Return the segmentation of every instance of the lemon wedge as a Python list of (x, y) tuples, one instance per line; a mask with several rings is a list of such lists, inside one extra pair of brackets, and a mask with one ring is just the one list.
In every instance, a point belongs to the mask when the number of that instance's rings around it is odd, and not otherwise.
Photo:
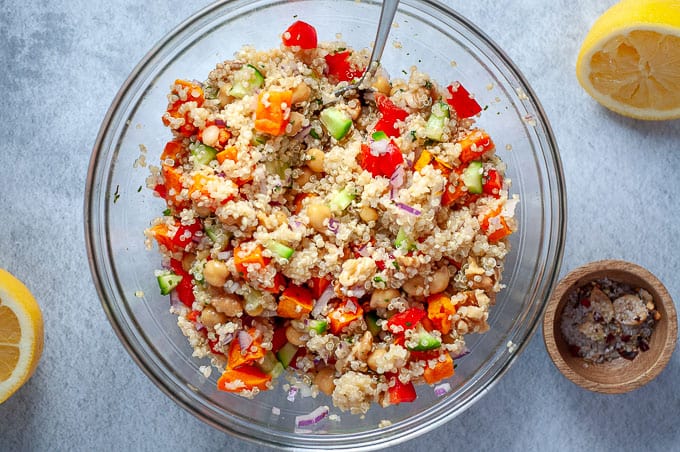
[(42, 353), (44, 337), (43, 322), (42, 315), (38, 304), (33, 296), (23, 283), (5, 270), (0, 269), (0, 405), (20, 388), (31, 376), (35, 370)]
[(577, 61), (576, 69), (577, 77), (581, 85), (596, 101), (613, 111), (629, 117), (647, 120), (664, 120), (680, 118), (680, 0), (623, 0), (606, 11), (594, 24), (583, 42)]

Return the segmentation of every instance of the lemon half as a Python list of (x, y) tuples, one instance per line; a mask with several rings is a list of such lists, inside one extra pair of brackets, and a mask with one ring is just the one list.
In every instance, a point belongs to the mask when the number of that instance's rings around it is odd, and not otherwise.
[(664, 120), (680, 118), (680, 0), (623, 0), (606, 11), (595, 23), (586, 37), (579, 53), (576, 66), (577, 78), (584, 89), (596, 100), (609, 109), (625, 116), (647, 120)]
[(5, 270), (0, 269), (0, 405), (20, 388), (31, 376), (35, 370), (42, 353), (44, 340), (44, 334), (42, 314), (38, 304), (33, 296), (23, 283)]

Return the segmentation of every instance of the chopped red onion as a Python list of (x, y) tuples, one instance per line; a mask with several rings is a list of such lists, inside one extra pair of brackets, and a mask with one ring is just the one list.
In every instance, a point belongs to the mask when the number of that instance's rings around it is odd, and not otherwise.
[(293, 136), (293, 140), (297, 141), (301, 141), (309, 135), (311, 131), (312, 126), (308, 125), (300, 130), (297, 134)]
[(413, 215), (417, 216), (421, 215), (421, 211), (403, 203), (399, 202), (395, 202), (396, 206), (405, 211)]
[(358, 249), (357, 248), (357, 253), (363, 257), (366, 257), (370, 255), (370, 253), (368, 250), (368, 245), (367, 243), (363, 245)]
[(204, 329), (205, 329), (205, 327), (201, 322), (197, 321), (194, 324), (196, 331), (200, 331)]
[(295, 417), (295, 423), (296, 427), (309, 427), (317, 424), (328, 416), (329, 412), (329, 408), (326, 406), (321, 406), (308, 414)]
[(443, 383), (434, 387), (434, 392), (437, 397), (439, 397), (443, 396), (449, 392), (450, 392), (451, 388), (450, 384), (448, 383)]
[(331, 232), (336, 233), (338, 232), (339, 226), (339, 222), (334, 218), (330, 218), (328, 224), (328, 228)]
[(357, 307), (355, 303), (351, 300), (348, 300), (345, 306), (345, 310), (348, 312), (352, 313), (356, 313), (357, 309)]
[(182, 310), (182, 308), (186, 308), (186, 307), (180, 300), (177, 291), (172, 290), (170, 294), (170, 306), (176, 310)]
[(403, 165), (398, 165), (390, 178), (390, 199), (396, 198), (397, 190), (403, 186), (404, 182), (404, 173), (405, 171)]
[(215, 119), (214, 124), (218, 126), (226, 126), (226, 124), (224, 120), (220, 119)]
[(293, 403), (298, 392), (298, 388), (292, 385), (288, 392), (287, 396), (287, 400)]
[(319, 297), (316, 301), (314, 307), (310, 313), (312, 317), (316, 317), (323, 312), (329, 301), (335, 297), (335, 293), (331, 283)]
[(232, 341), (234, 337), (233, 333), (228, 333), (224, 335), (224, 336), (220, 341), (222, 345), (226, 345), (232, 342)]
[(384, 155), (388, 150), (388, 146), (391, 142), (388, 140), (380, 140), (378, 141), (373, 141), (370, 145), (370, 151), (371, 155), (378, 157)]
[(452, 359), (458, 359), (463, 357), (469, 354), (470, 352), (468, 348), (466, 346), (459, 354), (452, 356)]
[(253, 339), (248, 332), (242, 330), (238, 332), (238, 337), (239, 345), (241, 349), (241, 351), (247, 351), (251, 345), (253, 341)]

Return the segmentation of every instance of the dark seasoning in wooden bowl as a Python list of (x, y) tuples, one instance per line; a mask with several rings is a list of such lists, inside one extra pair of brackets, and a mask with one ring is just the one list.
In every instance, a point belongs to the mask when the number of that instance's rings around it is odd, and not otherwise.
[[(677, 341), (677, 315), (672, 299), (663, 284), (652, 274), (644, 268), (628, 262), (613, 260), (604, 260), (587, 264), (572, 271), (558, 284), (549, 301), (544, 318), (543, 332), (545, 344), (549, 354), (558, 369), (571, 381), (588, 390), (604, 393), (624, 393), (640, 387), (657, 377), (669, 361)], [(576, 355), (564, 337), (561, 328), (561, 317), (569, 299), (575, 291), (592, 283), (605, 279), (627, 285), (634, 289), (641, 288), (648, 292), (652, 297), (658, 320), (654, 323), (653, 332), (641, 351), (632, 359), (619, 358), (599, 363), (588, 361)]]

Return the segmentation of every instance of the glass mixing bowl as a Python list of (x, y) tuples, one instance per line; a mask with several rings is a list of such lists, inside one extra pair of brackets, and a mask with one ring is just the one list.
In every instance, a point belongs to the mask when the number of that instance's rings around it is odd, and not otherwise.
[(457, 361), (456, 375), (448, 380), (452, 391), (438, 397), (430, 386), (419, 387), (416, 402), (383, 408), (375, 406), (363, 417), (330, 409), (340, 417), (322, 423), (313, 433), (295, 431), (295, 417), (333, 403), (324, 396), (287, 401), (285, 391), (279, 387), (250, 400), (216, 390), (217, 371), (208, 379), (198, 369), (208, 361), (191, 358), (191, 348), (169, 311), (168, 298), (160, 295), (153, 272), (160, 264), (158, 251), (145, 249), (143, 232), (152, 218), (164, 210), (164, 203), (144, 186), (149, 171), (142, 160), (155, 165), (170, 134), (159, 119), (166, 106), (166, 95), (175, 78), (204, 80), (217, 62), (230, 58), (245, 43), (264, 50), (280, 45), (280, 35), (297, 17), (316, 26), (320, 40), (334, 40), (338, 32), (354, 48), (370, 47), (375, 34), (380, 6), (376, 1), (300, 0), (240, 0), (215, 3), (186, 20), (149, 52), (122, 86), (104, 120), (90, 161), (85, 200), (85, 228), (91, 271), (104, 308), (121, 341), (144, 372), (177, 403), (210, 425), (245, 439), (276, 446), (325, 449), (382, 447), (420, 435), (455, 417), (482, 396), (503, 375), (533, 334), (559, 271), (564, 242), (566, 201), (559, 154), (547, 120), (529, 85), (507, 56), (473, 25), (452, 10), (434, 1), (402, 0), (382, 62), (393, 77), (414, 64), (444, 85), (459, 79), (486, 109), (477, 123), (491, 134), (514, 182), (511, 190), (522, 198), (517, 213), (519, 231), (513, 235), (503, 281), (506, 285), (490, 315), (490, 332), (466, 336), (471, 353)]

